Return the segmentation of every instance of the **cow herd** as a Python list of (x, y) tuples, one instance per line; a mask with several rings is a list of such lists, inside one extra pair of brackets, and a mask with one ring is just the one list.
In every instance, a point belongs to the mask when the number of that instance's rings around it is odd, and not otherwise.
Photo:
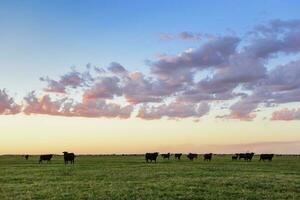
[[(151, 162), (154, 161), (155, 163), (159, 154), (158, 152), (153, 152), (155, 153), (147, 153), (145, 154), (145, 158), (146, 162)], [(197, 158), (198, 158), (198, 154), (193, 153), (189, 153), (188, 155), (187, 153), (187, 158), (192, 161)], [(213, 153), (209, 153), (208, 154), (204, 154), (203, 157), (205, 161), (211, 161)], [(165, 154), (161, 154), (161, 155), (163, 159), (167, 159), (169, 160), (171, 156), (171, 153), (167, 153)], [(175, 159), (180, 160), (182, 155), (182, 153), (175, 153), (174, 156)]]
[[(66, 164), (71, 163), (69, 164), (74, 164), (75, 157), (76, 157), (74, 153), (63, 152), (64, 159), (64, 163)], [(42, 162), (47, 162), (47, 163), (51, 162), (51, 158), (52, 159), (54, 155), (52, 154), (42, 154), (44, 155), (40, 155), (39, 160), (39, 164), (44, 163)], [(24, 155), (24, 157), (27, 161), (29, 159), (29, 155)]]
[[(253, 156), (254, 158), (254, 153), (252, 152), (250, 153), (237, 153), (232, 156), (232, 160), (242, 160), (240, 159), (247, 161), (247, 162), (252, 161)], [(149, 160), (150, 162), (154, 161), (155, 163), (159, 154), (158, 152), (153, 152), (155, 153), (146, 153), (145, 155), (145, 159), (148, 164)], [(272, 161), (274, 154), (260, 154), (260, 158), (259, 161), (266, 161), (264, 160)], [(207, 154), (203, 154), (203, 160), (206, 161), (211, 161), (213, 156), (213, 153), (205, 153)], [(188, 155), (187, 153), (187, 158), (191, 161), (198, 158), (198, 154), (194, 153), (189, 153)], [(167, 153), (165, 154), (161, 154), (161, 155), (163, 159), (167, 159), (169, 160), (172, 154), (171, 153)], [(182, 153), (175, 153), (174, 156), (175, 159), (179, 160), (181, 159)]]
[[(244, 160), (248, 162), (253, 160), (254, 155), (253, 151), (252, 153), (237, 153), (232, 156), (232, 161), (239, 160)], [(63, 152), (64, 162), (66, 164), (71, 163), (69, 164), (74, 164), (75, 158), (76, 157), (74, 153)], [(159, 152), (155, 152), (153, 153), (146, 153), (145, 156), (146, 163), (154, 161), (156, 163), (157, 159), (159, 155)], [(53, 154), (44, 154), (39, 156), (39, 162), (40, 164), (44, 162), (45, 162), (49, 163), (53, 157)], [(274, 154), (260, 154), (260, 158), (259, 161), (272, 161)], [(213, 156), (213, 153), (205, 153), (207, 154), (203, 154), (203, 160), (206, 161), (211, 161)], [(198, 154), (194, 153), (190, 153), (186, 155), (189, 160), (192, 161), (198, 158)], [(161, 154), (161, 155), (163, 159), (167, 159), (169, 160), (172, 155), (171, 153), (164, 153), (166, 154)], [(175, 153), (174, 156), (175, 160), (180, 160), (183, 154), (181, 153)], [(29, 155), (24, 155), (24, 157), (27, 161), (29, 159)]]
[[(246, 161), (251, 161), (254, 155), (253, 151), (252, 153), (236, 153), (236, 154), (232, 156), (232, 160), (239, 160), (244, 159)], [(272, 161), (272, 160), (274, 156), (274, 154), (261, 154), (260, 157), (259, 161), (266, 161), (264, 160)]]

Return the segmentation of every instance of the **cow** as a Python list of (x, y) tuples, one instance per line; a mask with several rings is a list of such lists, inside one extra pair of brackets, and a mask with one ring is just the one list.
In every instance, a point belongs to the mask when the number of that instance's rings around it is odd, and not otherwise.
[(68, 164), (69, 160), (71, 164), (74, 164), (75, 154), (73, 153), (63, 152), (64, 156), (64, 163), (67, 164)]
[(245, 160), (247, 161), (251, 161), (254, 155), (253, 151), (252, 153), (246, 153), (246, 157)]
[(207, 153), (209, 154), (204, 154), (203, 157), (204, 157), (204, 161), (211, 161), (212, 157), (212, 153)]
[(237, 160), (239, 156), (240, 155), (236, 154), (232, 156), (232, 160)]
[(192, 161), (193, 161), (193, 159), (198, 157), (198, 155), (193, 153), (189, 153), (187, 156), (188, 159)]
[(250, 153), (242, 153), (236, 154), (236, 155), (239, 160), (244, 159), (246, 161), (251, 161), (254, 155), (254, 153), (252, 152)]
[(150, 160), (151, 163), (154, 159), (155, 162), (155, 164), (159, 153), (157, 152), (153, 152), (155, 153), (146, 153), (145, 155), (145, 159), (148, 164), (149, 160)]
[(175, 159), (181, 160), (180, 159), (182, 155), (182, 153), (175, 153), (174, 157), (175, 155)]
[(29, 155), (24, 155), (24, 157), (27, 161), (29, 159)]
[(263, 161), (267, 160), (272, 161), (272, 159), (274, 156), (274, 154), (261, 154), (260, 156), (260, 160), (259, 161), (263, 160)]
[(53, 156), (53, 154), (47, 154), (43, 155), (40, 155), (39, 163), (41, 164), (43, 161), (47, 161), (47, 163), (50, 162)]
[(240, 154), (236, 154), (238, 155), (238, 159), (241, 160), (242, 159), (246, 160), (246, 154), (244, 153), (238, 153)]
[(168, 161), (171, 155), (172, 154), (168, 153), (166, 154), (162, 154), (160, 155), (164, 158), (162, 159), (166, 159), (167, 157)]

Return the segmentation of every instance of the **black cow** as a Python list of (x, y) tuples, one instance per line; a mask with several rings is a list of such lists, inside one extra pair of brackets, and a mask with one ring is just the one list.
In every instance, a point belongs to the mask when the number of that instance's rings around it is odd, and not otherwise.
[(187, 156), (187, 158), (191, 160), (192, 162), (193, 160), (193, 159), (198, 157), (198, 155), (193, 153), (189, 153)]
[(24, 157), (27, 161), (29, 159), (29, 155), (24, 155)]
[(251, 161), (254, 155), (253, 151), (252, 153), (240, 153), (235, 155), (237, 155), (239, 160), (244, 159), (246, 161)]
[(171, 155), (172, 154), (168, 153), (166, 154), (162, 154), (160, 155), (164, 158), (162, 159), (166, 159), (167, 157), (168, 161)]
[(159, 153), (157, 152), (153, 152), (155, 153), (146, 153), (145, 155), (145, 159), (148, 164), (149, 159), (151, 163), (154, 159), (155, 162), (155, 164)]
[(182, 153), (177, 153), (173, 156), (175, 156), (175, 159), (181, 160), (180, 159), (182, 155)]
[(259, 161), (263, 160), (263, 161), (267, 160), (272, 161), (272, 159), (274, 156), (274, 154), (261, 154), (260, 156), (260, 160)]
[(237, 160), (239, 156), (240, 155), (236, 154), (232, 156), (232, 160)]
[(73, 153), (63, 152), (64, 156), (64, 163), (67, 164), (68, 164), (69, 160), (71, 164), (74, 164), (75, 154)]
[(42, 163), (43, 161), (47, 161), (47, 163), (50, 162), (53, 156), (53, 154), (47, 154), (43, 155), (40, 155), (39, 163)]
[(244, 153), (238, 153), (240, 154), (236, 154), (238, 155), (238, 159), (241, 160), (242, 159), (246, 160), (246, 154)]
[(251, 161), (254, 155), (253, 151), (252, 153), (246, 153), (246, 157), (245, 160), (247, 161)]
[(204, 161), (211, 161), (212, 157), (212, 153), (207, 153), (209, 154), (204, 154), (203, 157), (204, 157)]

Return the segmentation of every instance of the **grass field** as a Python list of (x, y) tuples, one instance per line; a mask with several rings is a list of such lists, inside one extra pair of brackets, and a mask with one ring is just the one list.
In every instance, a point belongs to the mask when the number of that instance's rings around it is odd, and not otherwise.
[(54, 156), (51, 164), (38, 164), (38, 156), (30, 157), (27, 161), (20, 156), (0, 156), (0, 199), (96, 199), (231, 199), (300, 199), (300, 156), (275, 156), (273, 162), (258, 162), (258, 157), (254, 157), (253, 162), (231, 161), (231, 156), (215, 156), (211, 162), (204, 162), (201, 158), (191, 162), (184, 155), (181, 161), (176, 161), (173, 157), (168, 161), (160, 157), (157, 164), (146, 164), (143, 156), (78, 156), (74, 166), (64, 166), (62, 156)]

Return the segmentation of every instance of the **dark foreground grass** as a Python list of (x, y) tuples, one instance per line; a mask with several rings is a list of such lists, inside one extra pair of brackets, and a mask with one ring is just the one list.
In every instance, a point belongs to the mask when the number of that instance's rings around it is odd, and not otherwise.
[(20, 156), (0, 156), (0, 199), (95, 199), (218, 199), (288, 199), (300, 199), (300, 157), (294, 156), (276, 156), (273, 162), (259, 162), (256, 156), (252, 162), (234, 161), (228, 156), (215, 156), (211, 162), (204, 162), (201, 158), (192, 162), (183, 157), (181, 161), (177, 161), (173, 158), (168, 161), (160, 158), (157, 164), (146, 164), (143, 156), (78, 156), (74, 166), (64, 166), (62, 156), (54, 156), (51, 164), (38, 164), (38, 157), (30, 157), (28, 161)]

